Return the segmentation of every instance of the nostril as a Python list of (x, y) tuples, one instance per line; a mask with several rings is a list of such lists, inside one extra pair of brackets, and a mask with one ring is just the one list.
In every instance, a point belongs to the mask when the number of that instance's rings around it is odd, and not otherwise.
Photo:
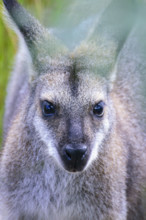
[(83, 154), (81, 159), (84, 159), (86, 155), (87, 151), (87, 148), (86, 150)]
[(67, 159), (70, 160), (71, 160), (71, 153), (67, 150), (65, 150), (66, 156), (67, 154)]
[(74, 151), (74, 149), (69, 146), (66, 146), (65, 151), (66, 156), (68, 160), (69, 160), (73, 159)]
[(85, 156), (87, 151), (87, 147), (85, 146), (79, 149), (78, 150), (79, 157), (82, 159), (84, 159)]

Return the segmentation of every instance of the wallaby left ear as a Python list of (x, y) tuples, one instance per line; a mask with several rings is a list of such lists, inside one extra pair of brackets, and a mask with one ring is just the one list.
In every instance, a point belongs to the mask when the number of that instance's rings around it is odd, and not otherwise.
[[(101, 73), (101, 75), (108, 77), (108, 78), (111, 83), (111, 88), (116, 78), (117, 72), (117, 66), (118, 58), (125, 42), (126, 42), (127, 38), (133, 27), (136, 21), (138, 6), (136, 0), (112, 0), (111, 2), (103, 12), (97, 24), (88, 38), (88, 42), (92, 42), (96, 45), (97, 49), (94, 49), (95, 68), (97, 72)], [(91, 64), (93, 63), (93, 58)]]
[(117, 54), (121, 49), (128, 35), (132, 28), (136, 18), (137, 9), (138, 7), (136, 1), (137, 0), (112, 0), (108, 7), (106, 8), (98, 22), (97, 26), (92, 34), (91, 38), (88, 40), (95, 40), (99, 38), (104, 40), (102, 41), (115, 42), (117, 46)]
[[(38, 72), (47, 71), (45, 70), (49, 67), (43, 64), (47, 63), (46, 62), (46, 58), (49, 64), (48, 59), (50, 59), (66, 51), (66, 48), (62, 45), (60, 43), (55, 37), (51, 35), (47, 29), (45, 28), (32, 16), (15, 0), (3, 0), (5, 6), (10, 16), (15, 24), (22, 35), (26, 43), (29, 50), (35, 67)], [(41, 54), (41, 60), (39, 55), (39, 54)]]

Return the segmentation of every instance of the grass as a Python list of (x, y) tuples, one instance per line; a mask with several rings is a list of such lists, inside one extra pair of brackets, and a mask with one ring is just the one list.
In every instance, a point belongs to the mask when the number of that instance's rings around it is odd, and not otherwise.
[[(2, 127), (4, 111), (4, 106), (6, 94), (6, 88), (7, 84), (13, 64), (15, 55), (17, 50), (17, 38), (13, 31), (8, 27), (5, 24), (3, 20), (3, 15), (2, 11), (3, 11), (2, 1), (0, 1), (0, 52), (0, 103), (0, 145), (1, 147), (2, 139), (2, 132), (3, 134)], [(47, 24), (47, 25), (51, 24), (54, 25), (57, 20), (58, 19), (61, 12), (67, 3), (67, 0), (60, 0), (62, 1), (56, 0), (19, 0), (19, 1), (24, 7), (29, 9), (43, 24)]]

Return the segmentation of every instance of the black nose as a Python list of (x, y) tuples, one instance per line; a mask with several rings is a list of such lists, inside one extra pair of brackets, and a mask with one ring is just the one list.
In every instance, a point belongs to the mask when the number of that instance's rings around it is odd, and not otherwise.
[(65, 149), (65, 153), (66, 153), (67, 160), (71, 161), (75, 161), (82, 160), (84, 157), (87, 150), (87, 148), (88, 147), (84, 146), (77, 148), (75, 148), (69, 145), (67, 145)]
[(65, 168), (70, 171), (74, 172), (77, 171), (81, 171), (84, 167), (86, 163), (87, 159), (87, 147), (84, 145), (70, 145), (70, 144), (66, 146), (63, 150), (63, 158), (62, 158), (65, 165)]

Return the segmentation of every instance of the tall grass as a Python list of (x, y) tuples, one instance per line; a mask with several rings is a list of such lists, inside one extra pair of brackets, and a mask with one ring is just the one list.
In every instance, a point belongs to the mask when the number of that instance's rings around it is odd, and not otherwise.
[[(3, 20), (3, 8), (2, 1), (0, 1), (0, 145), (1, 147), (2, 139), (2, 133), (3, 133), (2, 129), (4, 110), (4, 106), (6, 94), (6, 88), (7, 84), (13, 64), (15, 55), (17, 50), (17, 38), (13, 31), (8, 27), (6, 25)], [(48, 24), (54, 25), (57, 19), (58, 19), (61, 12), (67, 3), (67, 0), (60, 0), (62, 1), (56, 0), (18, 0), (24, 7), (29, 9), (29, 11), (33, 14), (44, 24), (50, 25)]]

